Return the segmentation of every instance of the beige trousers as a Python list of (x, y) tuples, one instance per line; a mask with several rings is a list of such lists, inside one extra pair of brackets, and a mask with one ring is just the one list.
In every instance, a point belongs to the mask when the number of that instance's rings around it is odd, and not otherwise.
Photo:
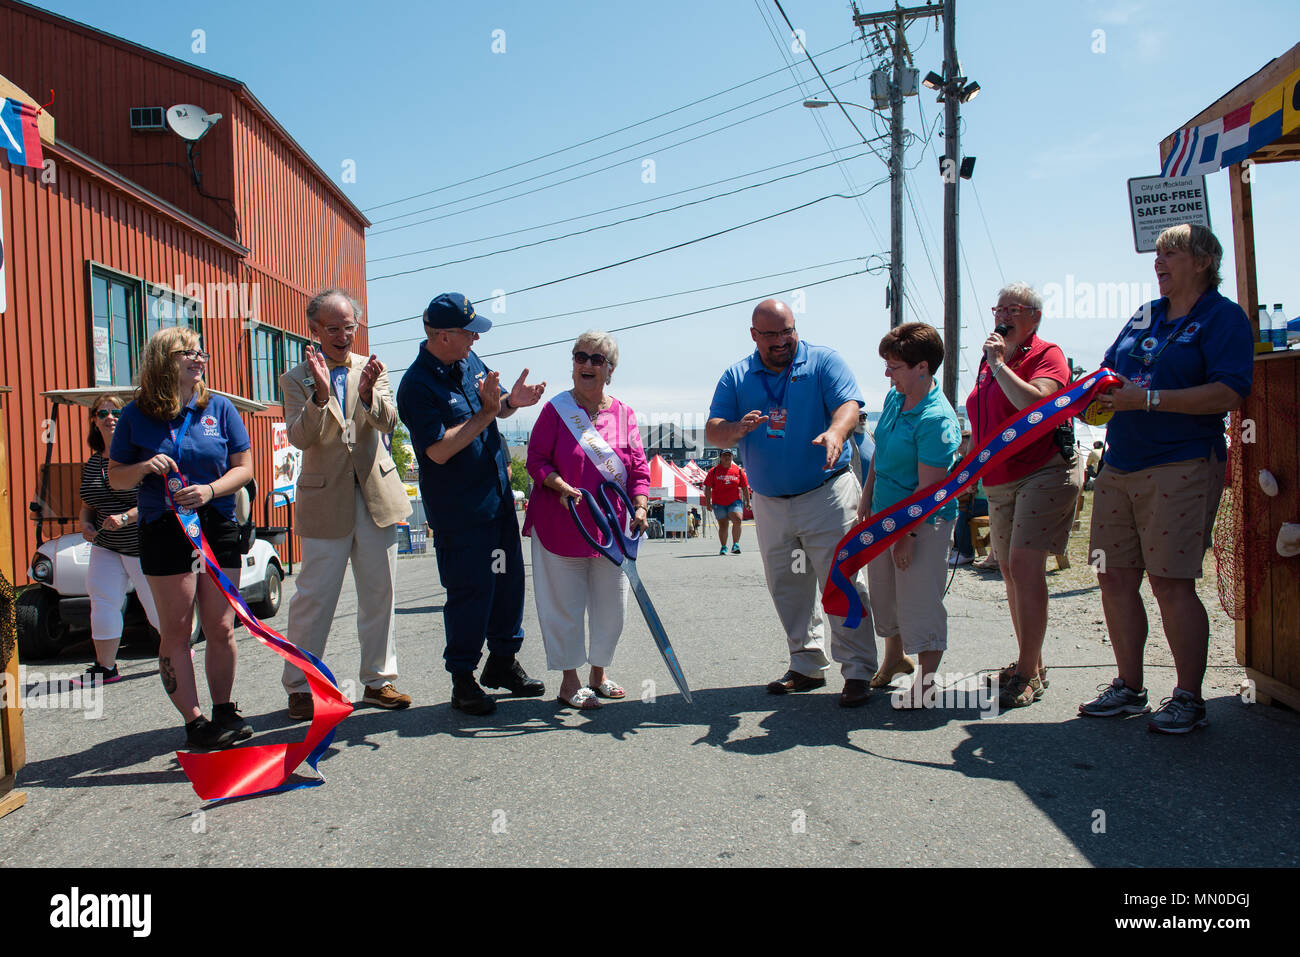
[[(754, 493), (752, 501), (757, 537), (769, 591), (787, 638), (791, 670), (815, 678), (830, 665), (825, 653), (820, 590), (827, 582), (838, 542), (855, 523), (860, 489), (851, 471), (815, 490), (791, 498), (769, 497)], [(852, 581), (866, 611), (857, 629), (845, 628), (843, 618), (828, 616), (831, 634), (831, 659), (840, 664), (844, 679), (871, 679), (879, 665), (867, 587), (861, 570)]]
[[(296, 577), (296, 591), (290, 603), (287, 639), (322, 659), (347, 565), (351, 560), (357, 598), (357, 630), (361, 648), (360, 679), (367, 688), (379, 689), (398, 678), (395, 645), (395, 574), (397, 550), (397, 526), (381, 528), (373, 523), (359, 487), (354, 496), (355, 517), (354, 530), (350, 536), (329, 539), (302, 537), (302, 562)], [(288, 693), (310, 691), (304, 673), (287, 662), (281, 680)]]

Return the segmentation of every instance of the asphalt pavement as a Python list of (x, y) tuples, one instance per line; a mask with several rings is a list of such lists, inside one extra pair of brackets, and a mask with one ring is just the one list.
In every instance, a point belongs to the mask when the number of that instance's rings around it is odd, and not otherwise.
[[(125, 680), (104, 689), (101, 701), (45, 694), (91, 660), (88, 641), (56, 661), (26, 664), (27, 765), (17, 777), (29, 803), (0, 821), (0, 863), (11, 866), (691, 865), (1118, 866), (1295, 866), (1300, 860), (1294, 769), (1300, 761), (1300, 718), (1288, 711), (1219, 695), (1208, 702), (1209, 728), (1180, 738), (1150, 734), (1144, 718), (1092, 720), (1076, 717), (1076, 706), (1115, 674), (1108, 646), (1070, 633), (1070, 622), (1051, 621), (1045, 652), (1052, 684), (1040, 703), (994, 716), (980, 709), (976, 676), (1013, 658), (1014, 644), (999, 582), (949, 595), (948, 706), (926, 711), (896, 711), (884, 692), (854, 711), (837, 707), (841, 680), (833, 668), (822, 691), (781, 697), (763, 691), (786, 668), (785, 646), (747, 524), (740, 555), (719, 556), (713, 539), (645, 543), (639, 566), (693, 689), (691, 706), (676, 692), (633, 600), (612, 672), (629, 696), (588, 714), (557, 708), (558, 673), (548, 673), (529, 586), (521, 662), (548, 685), (545, 698), (500, 698), (496, 714), (474, 719), (449, 708), (450, 680), (442, 666), (444, 593), (432, 554), (398, 561), (398, 687), (415, 698), (408, 711), (357, 707), (320, 763), (324, 786), (207, 806), (197, 798), (174, 758), (184, 733), (160, 686), (155, 659), (126, 648), (120, 660)], [(286, 719), (279, 659), (240, 629), (236, 698), (262, 744), (294, 740), (306, 727)], [(345, 689), (358, 699), (355, 594), (347, 579), (326, 658)], [(1147, 677), (1154, 699), (1170, 693), (1172, 669), (1152, 668)], [(285, 632), (292, 577), (273, 628)]]

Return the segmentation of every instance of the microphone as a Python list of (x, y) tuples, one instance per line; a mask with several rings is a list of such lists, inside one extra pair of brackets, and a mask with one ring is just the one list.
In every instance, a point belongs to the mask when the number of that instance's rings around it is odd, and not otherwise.
[(1004, 324), (1000, 324), (995, 326), (994, 332), (1005, 338), (1011, 330), (1011, 326)]

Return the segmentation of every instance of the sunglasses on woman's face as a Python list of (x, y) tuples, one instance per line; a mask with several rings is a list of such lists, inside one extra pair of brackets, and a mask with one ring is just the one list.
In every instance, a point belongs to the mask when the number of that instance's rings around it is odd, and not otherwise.
[(98, 409), (95, 414), (99, 420), (107, 420), (110, 416), (115, 419), (119, 418), (121, 415), (121, 409)]
[(573, 354), (574, 362), (580, 365), (589, 363), (596, 367), (604, 366), (608, 360), (604, 355), (598, 354), (588, 354), (582, 351), (578, 351)]

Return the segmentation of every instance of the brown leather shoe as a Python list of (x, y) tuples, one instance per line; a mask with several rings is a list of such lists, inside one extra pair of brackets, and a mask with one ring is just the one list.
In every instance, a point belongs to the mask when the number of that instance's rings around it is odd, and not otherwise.
[(861, 706), (869, 700), (871, 690), (869, 682), (864, 679), (846, 679), (844, 686), (839, 698), (839, 703), (841, 707), (849, 708)]
[(288, 697), (288, 717), (294, 721), (312, 720), (314, 713), (312, 693), (307, 692), (290, 693)]
[(392, 684), (386, 684), (379, 689), (367, 688), (363, 695), (363, 703), (389, 709), (403, 709), (409, 707), (412, 701), (409, 695), (398, 692)]
[(781, 678), (768, 684), (765, 689), (772, 694), (783, 694), (808, 691), (823, 687), (826, 683), (825, 679), (820, 677), (812, 677), (790, 670), (785, 673)]

